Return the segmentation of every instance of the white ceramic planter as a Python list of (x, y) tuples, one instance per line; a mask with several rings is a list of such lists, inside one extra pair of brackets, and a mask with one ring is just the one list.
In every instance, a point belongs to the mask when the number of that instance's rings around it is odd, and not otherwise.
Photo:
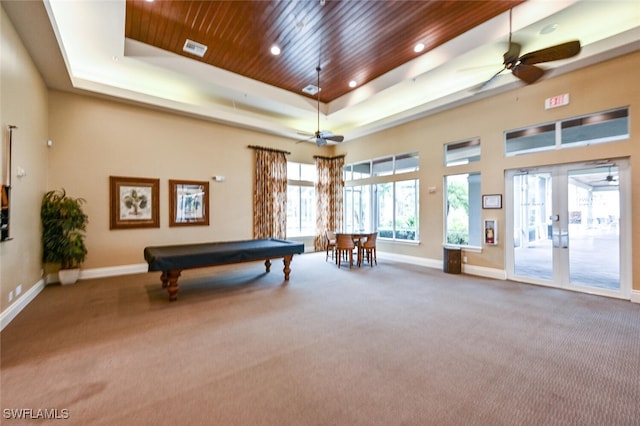
[(79, 268), (75, 269), (65, 269), (59, 270), (58, 275), (59, 280), (61, 284), (65, 285), (70, 284), (74, 284), (79, 278), (80, 273), (80, 269)]

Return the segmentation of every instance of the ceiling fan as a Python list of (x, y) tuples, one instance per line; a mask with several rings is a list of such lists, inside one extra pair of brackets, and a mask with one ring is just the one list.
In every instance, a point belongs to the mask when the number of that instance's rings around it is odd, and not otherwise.
[(521, 45), (512, 41), (512, 11), (510, 8), (509, 15), (509, 22), (510, 26), (509, 35), (509, 46), (507, 51), (503, 56), (503, 69), (496, 73), (488, 80), (480, 86), (480, 90), (488, 85), (499, 75), (506, 70), (510, 70), (516, 77), (528, 84), (532, 84), (544, 75), (545, 70), (534, 65), (535, 64), (565, 59), (575, 56), (580, 52), (581, 48), (580, 42), (576, 40), (556, 45), (536, 51), (530, 52), (520, 56), (521, 49)]
[[(618, 183), (618, 177), (617, 175), (613, 175), (611, 170), (612, 166), (609, 166), (609, 168), (607, 176), (603, 179), (598, 182), (606, 182), (611, 185), (617, 185)], [(615, 167), (615, 163), (613, 166)]]
[(318, 92), (317, 101), (317, 129), (313, 136), (309, 139), (315, 138), (316, 145), (320, 147), (326, 145), (327, 141), (338, 142), (344, 142), (344, 136), (340, 135), (335, 135), (329, 131), (320, 131), (320, 76), (321, 68), (319, 64), (316, 68), (317, 74), (317, 88)]

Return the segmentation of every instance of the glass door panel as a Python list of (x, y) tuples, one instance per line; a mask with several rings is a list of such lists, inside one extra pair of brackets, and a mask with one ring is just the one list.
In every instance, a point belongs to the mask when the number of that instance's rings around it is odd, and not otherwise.
[(507, 255), (507, 275), (510, 279), (616, 297), (625, 297), (630, 291), (630, 260), (621, 247), (627, 247), (631, 244), (623, 229), (629, 229), (630, 221), (624, 193), (619, 190), (628, 180), (626, 159), (615, 163), (593, 164), (573, 164), (507, 172), (507, 192), (510, 196), (507, 208), (508, 221), (513, 233), (506, 241), (512, 248)]
[(550, 282), (553, 278), (553, 253), (550, 216), (549, 210), (552, 205), (552, 172), (531, 172), (524, 174), (517, 174), (513, 176), (513, 192), (512, 196), (513, 204), (513, 273), (518, 276), (526, 276), (536, 281), (541, 280)]
[(570, 244), (569, 249), (569, 280), (571, 285), (595, 287), (616, 290), (620, 290), (620, 199), (618, 166), (585, 168), (568, 171), (567, 190)]

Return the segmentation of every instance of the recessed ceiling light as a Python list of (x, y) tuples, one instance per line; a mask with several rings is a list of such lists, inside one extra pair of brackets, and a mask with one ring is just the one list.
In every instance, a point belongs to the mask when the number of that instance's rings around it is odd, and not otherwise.
[(351, 80), (348, 85), (349, 85), (350, 88), (353, 88), (357, 86), (357, 82), (355, 80)]
[(426, 46), (422, 43), (417, 43), (414, 47), (414, 52), (419, 53), (423, 51), (425, 47)]
[(301, 90), (305, 93), (309, 95), (314, 95), (318, 93), (319, 92), (319, 88), (317, 86), (313, 85), (309, 85), (304, 88)]
[(554, 23), (555, 24), (551, 24), (547, 25), (541, 29), (540, 34), (543, 35), (549, 34), (553, 32), (558, 28), (558, 24)]
[(281, 52), (281, 50), (277, 45), (273, 45), (270, 50), (271, 54), (278, 56)]

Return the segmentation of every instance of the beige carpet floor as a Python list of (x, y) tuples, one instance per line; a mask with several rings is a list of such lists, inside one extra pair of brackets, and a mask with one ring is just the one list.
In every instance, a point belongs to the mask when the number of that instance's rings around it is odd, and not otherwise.
[[(447, 274), (438, 270), (389, 261), (379, 254), (379, 266), (349, 269), (324, 261), (324, 252), (293, 257), (290, 283), (284, 285), (281, 260), (275, 261), (268, 275), (260, 262), (184, 271), (177, 303), (170, 303), (156, 273), (86, 280), (71, 286), (50, 285), (1, 333), (1, 424), (145, 425), (640, 425), (640, 306), (630, 302), (510, 282)], [(44, 408), (68, 419), (12, 419), (15, 413), (26, 413), (35, 418)]]

